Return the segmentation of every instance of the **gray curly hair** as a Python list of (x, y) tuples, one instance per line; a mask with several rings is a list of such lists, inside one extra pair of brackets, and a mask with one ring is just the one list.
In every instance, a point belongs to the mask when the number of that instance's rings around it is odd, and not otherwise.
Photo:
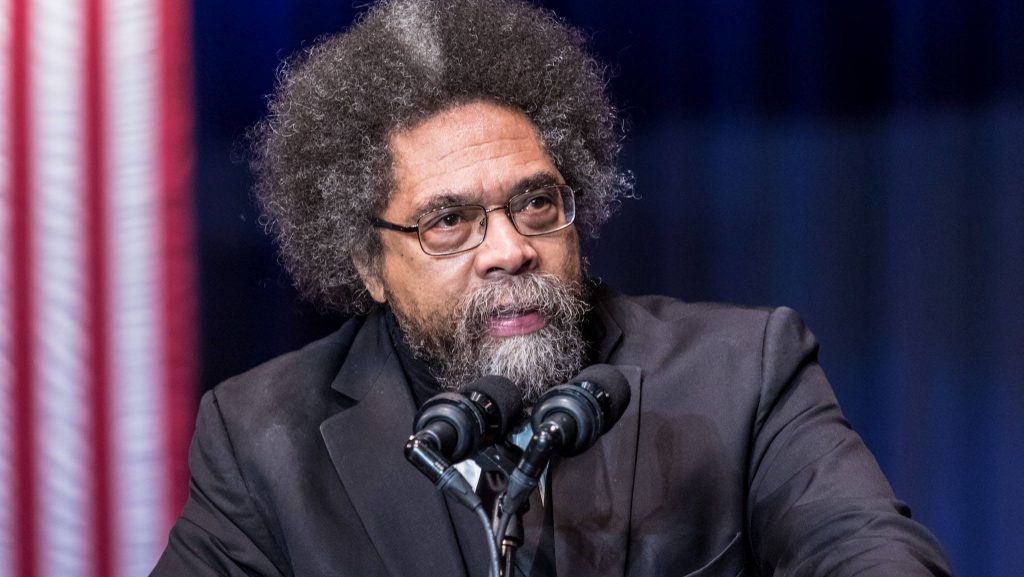
[(256, 197), (263, 212), (262, 222), (278, 243), (281, 260), (302, 295), (327, 310), (349, 313), (365, 312), (372, 304), (354, 264), (361, 261), (372, 274), (380, 273), (382, 244), (370, 221), (387, 207), (393, 188), (392, 158), (388, 138), (439, 112), (466, 102), (485, 100), (522, 111), (531, 119), (560, 173), (577, 192), (577, 226), (584, 235), (594, 236), (618, 198), (631, 192), (631, 177), (617, 167), (622, 126), (606, 94), (602, 67), (584, 51), (584, 38), (548, 11), (517, 0), (382, 0), (346, 32), (321, 40), (282, 66), (266, 118), (250, 131)]

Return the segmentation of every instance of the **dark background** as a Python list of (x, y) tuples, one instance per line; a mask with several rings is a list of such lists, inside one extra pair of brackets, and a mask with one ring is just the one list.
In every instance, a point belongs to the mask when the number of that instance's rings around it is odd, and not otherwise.
[[(590, 251), (593, 273), (625, 292), (667, 294), (691, 301), (713, 300), (755, 305), (788, 305), (800, 311), (822, 342), (822, 360), (848, 417), (874, 452), (898, 494), (942, 540), (959, 575), (1024, 575), (1023, 501), (1020, 497), (1024, 463), (1024, 163), (1024, 3), (1019, 0), (863, 1), (681, 0), (620, 2), (583, 0), (544, 3), (590, 36), (593, 48), (613, 74), (611, 89), (630, 126), (623, 162), (635, 174), (640, 200), (627, 200)], [(358, 10), (345, 1), (225, 0), (194, 4), (198, 159), (197, 201), (202, 289), (202, 380), (203, 388), (332, 330), (339, 322), (298, 301), (258, 223), (240, 137), (263, 113), (279, 60), (324, 34), (344, 29)]]

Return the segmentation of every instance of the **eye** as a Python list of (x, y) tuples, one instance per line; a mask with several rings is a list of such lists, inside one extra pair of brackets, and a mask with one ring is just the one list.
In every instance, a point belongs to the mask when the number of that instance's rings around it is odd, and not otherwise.
[(439, 218), (434, 224), (435, 227), (453, 227), (458, 225), (464, 221), (463, 215), (456, 213), (448, 213)]
[(461, 206), (457, 206), (438, 210), (427, 214), (420, 218), (419, 225), (421, 231), (434, 231), (438, 232), (463, 227), (472, 222), (479, 210), (473, 207)]
[(553, 204), (552, 199), (548, 196), (544, 194), (530, 197), (525, 208), (527, 210), (537, 210), (545, 208)]
[(419, 234), (421, 244), (427, 253), (438, 255), (454, 253), (470, 248), (482, 240), (484, 230), (482, 226), (475, 226), (478, 222), (482, 223), (484, 214), (483, 207), (467, 205), (444, 208), (427, 214), (419, 219)]
[(513, 212), (522, 213), (538, 213), (546, 211), (558, 205), (555, 195), (558, 194), (557, 190), (541, 189), (540, 190), (524, 193), (521, 197), (514, 200), (512, 208)]

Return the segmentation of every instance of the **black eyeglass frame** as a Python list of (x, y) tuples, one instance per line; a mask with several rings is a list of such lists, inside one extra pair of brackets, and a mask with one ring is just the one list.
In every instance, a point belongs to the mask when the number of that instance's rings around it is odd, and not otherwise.
[[(416, 233), (421, 250), (429, 256), (449, 256), (470, 251), (482, 245), (486, 238), (488, 223), (488, 215), (492, 212), (503, 209), (513, 227), (520, 235), (528, 237), (541, 236), (564, 230), (574, 223), (576, 214), (575, 200), (576, 192), (567, 184), (550, 184), (523, 191), (511, 197), (504, 204), (490, 208), (477, 204), (466, 204), (445, 206), (427, 212), (417, 217), (417, 223), (441, 211), (450, 210), (454, 208), (478, 208), (484, 213), (482, 224), (484, 230), (476, 244), (451, 252), (445, 252), (439, 253), (431, 252), (424, 246), (422, 237), (420, 233), (420, 225), (406, 226), (389, 222), (375, 216), (371, 218), (371, 224), (375, 227), (405, 233)], [(572, 209), (565, 223), (560, 224), (557, 228), (539, 233), (524, 233), (519, 227), (511, 211), (512, 204), (520, 197), (547, 189), (557, 189), (562, 196), (572, 203)], [(567, 211), (566, 206), (562, 206), (563, 213)], [(566, 190), (568, 194), (561, 194)]]

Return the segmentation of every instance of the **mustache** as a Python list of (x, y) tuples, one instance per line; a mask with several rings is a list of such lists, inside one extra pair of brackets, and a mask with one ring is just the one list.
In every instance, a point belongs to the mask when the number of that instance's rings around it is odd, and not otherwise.
[(464, 329), (480, 327), (484, 331), (491, 318), (504, 317), (531, 312), (537, 312), (550, 320), (566, 313), (565, 307), (586, 307), (584, 296), (585, 291), (581, 282), (565, 282), (555, 274), (539, 272), (504, 278), (484, 285), (461, 298), (458, 305), (462, 312), (460, 326)]

